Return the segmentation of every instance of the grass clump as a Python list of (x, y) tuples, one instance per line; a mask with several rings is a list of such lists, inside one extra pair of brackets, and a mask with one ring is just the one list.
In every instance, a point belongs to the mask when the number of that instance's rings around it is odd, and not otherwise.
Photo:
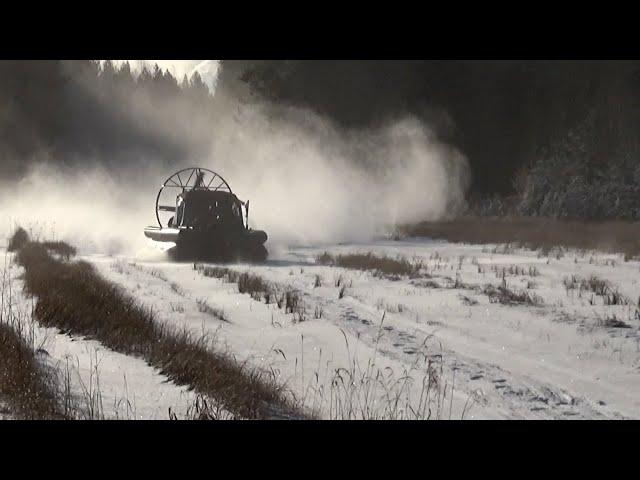
[[(621, 305), (630, 305), (632, 301), (613, 287), (610, 282), (595, 275), (592, 275), (588, 278), (582, 278), (576, 275), (572, 275), (563, 279), (563, 284), (567, 293), (573, 290), (577, 290), (580, 296), (584, 292), (590, 292), (596, 296), (601, 297), (604, 305), (608, 306)], [(592, 296), (591, 304), (595, 303), (595, 297)]]
[(415, 277), (423, 266), (419, 263), (412, 263), (404, 257), (400, 256), (396, 259), (386, 256), (377, 256), (371, 252), (364, 254), (331, 255), (327, 251), (316, 257), (316, 263), (321, 265), (336, 266), (349, 269), (374, 271), (375, 275), (396, 278), (404, 276)]
[(503, 282), (500, 286), (496, 287), (492, 285), (487, 285), (482, 292), (487, 295), (491, 303), (498, 303), (506, 305), (521, 305), (538, 306), (543, 304), (542, 298), (534, 293), (527, 290), (518, 291), (511, 289)]
[(13, 295), (11, 277), (4, 270), (0, 286), (0, 396), (7, 404), (12, 415), (17, 418), (28, 419), (62, 419), (66, 418), (62, 405), (64, 404), (58, 384), (58, 380), (55, 370), (40, 361), (34, 338), (34, 330), (29, 328), (30, 317), (28, 312), (20, 310), (12, 299)]
[(195, 265), (196, 270), (206, 277), (224, 279), (229, 282), (237, 284), (239, 293), (250, 295), (253, 300), (260, 301), (264, 300), (266, 304), (270, 304), (273, 300), (279, 309), (284, 309), (285, 314), (292, 314), (300, 321), (305, 318), (304, 313), (304, 307), (301, 302), (299, 293), (291, 288), (287, 287), (281, 292), (276, 285), (267, 281), (261, 277), (247, 272), (240, 273), (230, 269), (222, 267), (215, 267), (199, 265)]
[(25, 245), (29, 242), (29, 235), (24, 229), (19, 227), (16, 230), (10, 238), (7, 249), (10, 252), (15, 252), (21, 249)]
[(42, 242), (42, 246), (50, 252), (58, 255), (62, 258), (68, 261), (70, 258), (75, 256), (77, 252), (76, 248), (70, 245), (65, 242), (59, 241), (54, 242)]
[(45, 366), (39, 362), (35, 352), (19, 334), (16, 330), (8, 324), (3, 322), (0, 326), (0, 394), (7, 399), (12, 409), (18, 417), (26, 419), (65, 419), (64, 415), (60, 412), (58, 399), (55, 386), (55, 375)]
[(224, 322), (229, 322), (223, 310), (215, 307), (211, 307), (206, 300), (202, 299), (197, 299), (196, 302), (199, 312), (204, 313)]

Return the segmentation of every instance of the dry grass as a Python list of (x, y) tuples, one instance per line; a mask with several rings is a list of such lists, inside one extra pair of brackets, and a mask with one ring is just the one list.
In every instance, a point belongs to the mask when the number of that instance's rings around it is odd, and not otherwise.
[(77, 253), (76, 248), (64, 242), (60, 241), (54, 242), (42, 242), (42, 246), (47, 249), (51, 253), (56, 254), (67, 261)]
[(462, 243), (489, 244), (504, 244), (515, 243), (521, 246), (549, 251), (558, 246), (589, 250), (594, 249), (625, 254), (628, 259), (640, 254), (640, 223), (618, 221), (592, 222), (563, 221), (539, 218), (510, 217), (498, 218), (463, 217), (451, 221), (441, 222), (425, 222), (415, 225), (401, 227), (403, 234), (411, 236), (422, 236)]
[[(50, 252), (58, 255), (66, 260), (67, 260), (76, 255), (77, 251), (76, 248), (63, 241), (47, 241), (40, 244)], [(30, 241), (28, 233), (22, 228), (19, 226), (10, 238), (7, 250), (10, 252), (17, 252)]]
[(541, 297), (525, 289), (525, 290), (518, 291), (511, 289), (503, 282), (500, 286), (496, 287), (492, 285), (487, 285), (482, 292), (487, 295), (491, 303), (498, 303), (506, 305), (522, 305), (539, 306), (543, 304), (543, 301)]
[(64, 419), (65, 415), (61, 406), (60, 391), (57, 387), (57, 381), (56, 372), (39, 361), (36, 348), (33, 341), (33, 333), (26, 330), (25, 312), (21, 312), (14, 304), (10, 278), (6, 274), (4, 269), (0, 289), (0, 394), (9, 405), (14, 416), (26, 419)]
[(89, 263), (83, 262), (64, 262), (52, 257), (40, 243), (28, 243), (18, 253), (17, 260), (25, 269), (25, 291), (38, 297), (34, 314), (41, 324), (58, 328), (63, 331), (96, 339), (114, 351), (142, 357), (177, 384), (191, 386), (198, 393), (214, 399), (229, 411), (242, 418), (271, 418), (276, 410), (300, 417), (304, 416), (286, 398), (283, 390), (274, 379), (237, 363), (228, 355), (216, 352), (211, 338), (205, 335), (197, 337), (187, 330), (178, 330), (156, 321), (152, 311), (139, 306), (117, 286), (100, 277)]
[(13, 252), (17, 251), (29, 242), (29, 236), (27, 232), (23, 229), (19, 227), (16, 230), (10, 238), (7, 249), (9, 252)]
[(615, 314), (614, 315), (605, 317), (604, 319), (598, 319), (597, 325), (604, 328), (612, 328), (631, 329), (632, 326), (617, 318)]
[(365, 254), (360, 254), (332, 255), (326, 252), (316, 257), (316, 263), (321, 265), (336, 266), (349, 269), (374, 271), (376, 275), (397, 278), (404, 276), (415, 277), (423, 266), (419, 263), (412, 263), (404, 257), (392, 258), (385, 256), (378, 256), (370, 252)]
[(247, 272), (242, 273), (223, 267), (218, 267), (206, 266), (194, 264), (194, 269), (206, 277), (223, 279), (229, 282), (237, 284), (239, 293), (250, 295), (254, 300), (259, 301), (264, 300), (266, 304), (275, 303), (279, 309), (284, 309), (285, 314), (294, 314), (294, 322), (302, 322), (306, 320), (306, 311), (301, 301), (299, 292), (287, 287), (282, 289), (273, 283), (267, 281), (261, 277)]
[[(537, 277), (540, 273), (536, 266), (529, 266), (527, 267), (515, 265), (506, 266), (492, 265), (491, 268), (497, 278), (503, 278), (507, 276), (524, 276)], [(483, 273), (480, 270), (479, 273)]]
[(237, 278), (237, 282), (239, 292), (248, 294), (253, 298), (259, 300), (264, 295), (266, 295), (266, 303), (269, 303), (270, 295), (271, 291), (270, 284), (261, 277), (246, 272), (241, 274)]
[(215, 307), (211, 307), (206, 300), (202, 299), (196, 299), (196, 303), (200, 312), (204, 313), (224, 322), (229, 322), (223, 310)]
[(578, 290), (578, 296), (581, 297), (584, 292), (589, 292), (593, 294), (590, 303), (595, 304), (595, 298), (593, 295), (601, 297), (604, 305), (608, 306), (621, 305), (629, 305), (632, 303), (630, 299), (622, 294), (607, 281), (593, 274), (588, 278), (582, 278), (576, 275), (571, 275), (571, 277), (565, 277), (562, 281), (567, 292), (574, 290)]
[(18, 417), (28, 419), (65, 419), (64, 415), (61, 413), (55, 384), (55, 375), (45, 366), (39, 362), (35, 352), (20, 334), (7, 323), (0, 322), (0, 377), (0, 392), (10, 405), (12, 410)]
[[(379, 343), (384, 335), (384, 313), (378, 329), (373, 356), (363, 366), (352, 352), (346, 335), (343, 331), (349, 361), (345, 367), (329, 368), (332, 360), (326, 361), (326, 369), (318, 368), (306, 386), (303, 401), (312, 411), (323, 410), (328, 418), (334, 420), (424, 420), (453, 418), (453, 397), (455, 393), (455, 371), (451, 379), (445, 377), (444, 365), (442, 354), (434, 352), (433, 337), (428, 336), (416, 351), (415, 360), (396, 373), (389, 367), (383, 369), (376, 361), (379, 350)], [(460, 418), (464, 419), (465, 415), (475, 403), (475, 396), (470, 395), (460, 414)], [(319, 352), (318, 365), (322, 363), (322, 351)]]

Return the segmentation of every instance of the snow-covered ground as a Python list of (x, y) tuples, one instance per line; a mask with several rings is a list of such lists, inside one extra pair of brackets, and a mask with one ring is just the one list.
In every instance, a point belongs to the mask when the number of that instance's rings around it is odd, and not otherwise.
[[(169, 263), (160, 253), (135, 257), (94, 255), (84, 256), (107, 278), (122, 285), (138, 302), (152, 307), (160, 320), (215, 336), (219, 348), (277, 377), (306, 407), (324, 418), (640, 418), (640, 284), (640, 261), (625, 261), (623, 256), (595, 252), (555, 251), (546, 254), (501, 246), (462, 245), (424, 239), (288, 249), (261, 265), (225, 265), (229, 269), (261, 276), (281, 292), (298, 291), (304, 308), (302, 314), (286, 313), (276, 305), (238, 293), (238, 285), (202, 275), (191, 263)], [(182, 418), (195, 401), (194, 394), (171, 383), (142, 360), (110, 351), (95, 341), (71, 336), (30, 323), (26, 328), (43, 358), (68, 379), (73, 395), (84, 410), (106, 418), (168, 418), (169, 408)], [(424, 265), (419, 278), (392, 280), (368, 272), (316, 265), (315, 256), (325, 251), (333, 254), (367, 252), (391, 256), (401, 255)], [(492, 303), (484, 289), (488, 284), (528, 294), (538, 305)], [(7, 261), (15, 306), (28, 313), (32, 301), (21, 295), (20, 267)], [(609, 299), (589, 289), (580, 289), (580, 282), (593, 276), (606, 281)], [(0, 408), (0, 417), (9, 415), (7, 408)]]
[[(179, 418), (185, 418), (189, 410), (195, 403), (195, 395), (184, 387), (176, 386), (143, 360), (109, 350), (96, 341), (60, 333), (57, 329), (40, 327), (30, 316), (35, 299), (26, 298), (22, 292), (21, 267), (12, 262), (12, 255), (0, 252), (4, 265), (0, 265), (0, 278), (5, 278), (4, 308), (10, 302), (15, 316), (21, 323), (23, 334), (46, 363), (57, 371), (60, 388), (69, 390), (75, 416), (79, 418), (100, 419), (169, 419), (169, 409)], [(0, 399), (0, 419), (5, 410)], [(11, 299), (7, 298), (10, 287)]]
[[(425, 418), (474, 418), (640, 418), (640, 318), (638, 313), (640, 261), (625, 261), (621, 255), (571, 251), (542, 253), (491, 246), (463, 245), (425, 239), (406, 241), (386, 241), (313, 248), (292, 248), (261, 266), (226, 265), (240, 272), (249, 271), (274, 283), (281, 292), (292, 288), (300, 293), (305, 307), (304, 319), (238, 292), (237, 285), (202, 275), (190, 264), (127, 257), (85, 256), (109, 279), (122, 285), (139, 301), (152, 307), (162, 320), (216, 335), (219, 345), (243, 361), (272, 372), (309, 408), (318, 411), (324, 418)], [(393, 280), (376, 277), (373, 273), (315, 265), (315, 256), (326, 250), (333, 254), (367, 252), (392, 256), (401, 255), (424, 264), (421, 278)], [(504, 282), (509, 289), (539, 297), (540, 305), (506, 305), (492, 302), (482, 290), (488, 283), (498, 288)], [(577, 288), (581, 279), (594, 275), (609, 282), (609, 291), (622, 293), (625, 305), (604, 305), (605, 297)], [(224, 312), (226, 322), (207, 312), (202, 303)], [(343, 298), (339, 298), (339, 285), (346, 285)]]

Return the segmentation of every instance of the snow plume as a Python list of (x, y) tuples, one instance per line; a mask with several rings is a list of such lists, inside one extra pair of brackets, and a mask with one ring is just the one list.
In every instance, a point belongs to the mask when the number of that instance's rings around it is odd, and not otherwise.
[(464, 194), (469, 182), (468, 162), (457, 150), (438, 141), (428, 127), (413, 118), (406, 118), (373, 131), (341, 132), (331, 124), (306, 110), (254, 106), (236, 109), (233, 115), (225, 115), (214, 129), (213, 148), (206, 165), (218, 171), (229, 181), (235, 193), (244, 199), (251, 198), (250, 216), (252, 224), (269, 232), (272, 244), (343, 242), (369, 239), (398, 224), (427, 220), (435, 220), (457, 211), (464, 204)]
[(55, 166), (53, 162), (42, 161), (33, 165), (23, 178), (9, 183), (0, 181), (0, 216), (3, 220), (0, 229), (0, 238), (9, 236), (17, 225), (22, 226), (36, 239), (49, 240), (64, 240), (79, 248), (82, 253), (103, 253), (108, 254), (123, 253), (134, 254), (147, 246), (142, 228), (155, 222), (153, 205), (162, 173), (159, 169), (154, 175), (148, 163), (146, 168), (142, 164), (121, 172), (104, 169), (96, 165), (82, 169)]
[(215, 170), (226, 179), (241, 200), (250, 200), (250, 226), (268, 231), (270, 249), (291, 244), (310, 244), (368, 240), (398, 224), (441, 218), (456, 211), (462, 204), (469, 178), (466, 160), (458, 151), (437, 141), (427, 127), (410, 118), (392, 124), (379, 130), (345, 134), (307, 111), (287, 110), (277, 119), (252, 106), (239, 114), (224, 116), (213, 127), (211, 154), (205, 159), (184, 159), (184, 163), (168, 166), (135, 155), (127, 162), (121, 160), (117, 169), (101, 168), (99, 162), (86, 161), (87, 167), (60, 167), (51, 162), (37, 162), (23, 179), (0, 186), (0, 214), (4, 220), (0, 235), (7, 236), (17, 223), (43, 237), (67, 240), (86, 252), (138, 254), (147, 244), (142, 231), (145, 226), (155, 224), (154, 202), (161, 182), (179, 168), (197, 165)]
[(464, 194), (470, 180), (467, 160), (454, 148), (439, 141), (429, 127), (409, 116), (376, 129), (345, 131), (308, 110), (272, 105), (267, 102), (245, 102), (222, 91), (216, 93), (211, 107), (216, 115), (205, 114), (186, 103), (164, 105), (172, 115), (161, 115), (135, 97), (121, 99), (129, 108), (129, 123), (141, 126), (162, 152), (174, 144), (192, 155), (174, 155), (168, 160), (125, 145), (107, 158), (47, 159), (32, 163), (29, 172), (20, 179), (0, 179), (0, 214), (3, 219), (0, 236), (7, 236), (17, 223), (42, 237), (68, 240), (83, 251), (137, 254), (148, 244), (143, 234), (144, 226), (156, 224), (154, 206), (159, 184), (176, 171), (185, 167), (200, 166), (214, 170), (224, 177), (241, 200), (250, 200), (250, 224), (269, 233), (268, 249), (273, 253), (279, 246), (368, 240), (398, 224), (439, 219), (456, 212), (464, 203)]

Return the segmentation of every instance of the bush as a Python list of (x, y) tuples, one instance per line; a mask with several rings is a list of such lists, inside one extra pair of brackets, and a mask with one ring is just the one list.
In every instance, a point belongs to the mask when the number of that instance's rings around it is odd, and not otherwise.
[(370, 252), (365, 254), (347, 254), (334, 256), (326, 252), (316, 257), (316, 263), (320, 265), (336, 266), (349, 269), (362, 270), (370, 270), (375, 271), (376, 275), (393, 277), (406, 276), (416, 276), (422, 267), (420, 263), (413, 264), (405, 258), (401, 256), (395, 259), (385, 256), (378, 256)]
[(29, 236), (25, 230), (19, 227), (18, 227), (12, 236), (9, 241), (8, 247), (8, 251), (13, 252), (20, 250), (23, 247), (29, 242)]
[(47, 249), (50, 253), (54, 253), (67, 260), (76, 255), (76, 248), (64, 242), (59, 241), (55, 242), (43, 242), (42, 246)]

